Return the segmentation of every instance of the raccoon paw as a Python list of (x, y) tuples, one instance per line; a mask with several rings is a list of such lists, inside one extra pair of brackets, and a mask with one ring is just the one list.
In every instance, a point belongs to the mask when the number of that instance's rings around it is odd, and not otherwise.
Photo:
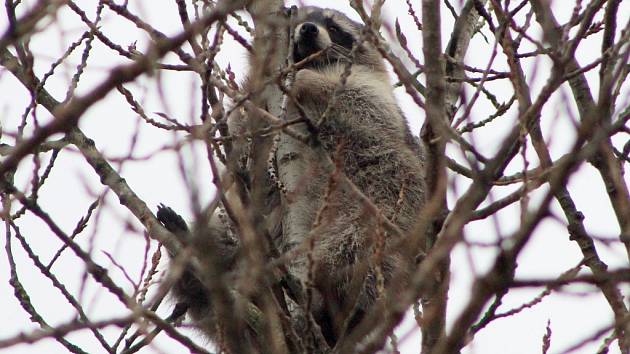
[(166, 229), (175, 234), (179, 234), (184, 232), (188, 232), (188, 227), (186, 223), (182, 217), (169, 207), (163, 204), (158, 205), (157, 218), (158, 220)]

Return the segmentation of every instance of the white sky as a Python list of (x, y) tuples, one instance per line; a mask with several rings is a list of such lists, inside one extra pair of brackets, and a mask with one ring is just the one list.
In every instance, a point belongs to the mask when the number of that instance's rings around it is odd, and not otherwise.
[[(514, 317), (495, 321), (478, 334), (464, 353), (485, 353), (521, 354), (540, 352), (546, 322), (550, 319), (553, 332), (551, 353), (557, 353), (611, 322), (612, 314), (602, 295), (585, 286), (572, 286)], [(158, 203), (164, 202), (186, 216), (191, 215), (191, 202), (174, 153), (155, 152), (177, 140), (172, 134), (141, 124), (134, 156), (151, 156), (146, 160), (125, 163), (121, 173), (133, 190), (155, 210)], [(110, 192), (98, 217), (99, 231), (94, 235), (93, 221), (77, 242), (85, 247), (92, 247), (93, 257), (98, 263), (109, 267), (112, 277), (129, 290), (129, 284), (101, 251), (109, 252), (135, 280), (139, 276), (144, 245), (138, 223)], [(88, 206), (104, 189), (90, 167), (75, 149), (66, 149), (61, 153), (49, 180), (41, 191), (40, 203), (67, 232), (71, 231)], [(577, 245), (569, 240), (564, 223), (547, 219), (537, 229), (532, 240), (519, 258), (517, 278), (554, 277), (577, 264), (582, 259)], [(152, 118), (159, 118), (152, 112), (162, 112), (187, 122), (198, 121), (199, 83), (189, 74), (164, 72), (161, 77), (162, 96), (154, 77), (144, 76), (135, 83), (127, 85)], [(80, 122), (81, 128), (109, 158), (125, 156), (129, 150), (129, 142), (138, 127), (137, 118), (118, 93), (113, 92), (87, 112)], [(615, 239), (619, 230), (600, 178), (591, 165), (583, 165), (568, 185), (579, 210), (584, 213), (587, 230), (598, 236)], [(15, 239), (13, 249), (18, 265), (19, 276), (37, 309), (52, 326), (73, 319), (74, 311), (44, 277), (36, 271)], [(458, 247), (453, 254), (448, 320), (452, 321), (467, 301), (474, 274), (482, 274), (494, 261), (495, 250)], [(36, 61), (35, 70), (39, 77), (69, 44), (81, 35), (86, 28), (69, 9), (59, 11), (59, 20), (33, 38), (31, 45)], [(553, 157), (561, 156), (571, 146), (575, 133), (561, 96), (556, 94), (543, 112), (543, 131), (550, 144)], [(18, 304), (8, 283), (8, 265), (4, 251), (0, 260), (0, 301), (5, 319), (0, 326), (0, 339), (37, 328)], [(14, 132), (29, 98), (24, 88), (7, 72), (0, 70), (0, 118), (4, 132)], [(182, 30), (174, 1), (129, 1), (132, 8), (147, 22), (170, 35)], [(76, 90), (79, 95), (98, 84), (114, 65), (127, 62), (96, 40), (88, 68)], [(26, 215), (18, 224), (34, 249), (46, 264), (61, 244), (42, 222)], [(197, 148), (183, 150), (186, 162), (186, 178), (197, 187), (201, 203), (208, 201), (212, 194), (210, 175), (203, 152)], [(124, 308), (108, 293), (89, 281), (82, 297), (91, 318), (104, 319), (124, 313)], [(113, 41), (125, 47), (136, 41), (138, 50), (146, 48), (148, 36), (106, 9), (102, 29)], [(408, 15), (405, 1), (389, 0), (385, 7), (386, 23), (398, 18), (414, 53), (422, 62), (421, 37)], [(507, 117), (474, 134), (478, 149), (488, 157), (495, 151), (514, 122), (514, 108)], [(53, 268), (74, 295), (78, 293), (84, 266), (67, 251)], [(83, 49), (82, 45), (48, 82), (47, 89), (61, 101)], [(246, 53), (232, 41), (227, 41), (216, 60), (222, 68), (229, 66), (242, 78), (246, 70)], [(493, 219), (470, 223), (465, 232), (470, 241), (492, 241), (498, 239)], [(419, 336), (410, 317), (398, 329), (403, 353), (418, 353)], [(4, 353), (60, 353), (66, 350), (53, 340), (45, 340), (32, 345), (22, 345), (0, 351)], [(623, 248), (596, 243), (601, 257), (612, 269), (629, 265)], [(485, 68), (490, 48), (479, 35), (471, 43), (466, 63)], [(415, 133), (419, 131), (424, 115), (401, 89), (395, 91)], [(527, 80), (533, 80), (534, 96), (547, 79), (550, 64), (543, 60), (535, 73), (533, 60), (524, 61)], [(503, 237), (518, 228), (519, 208), (515, 206), (500, 212), (496, 221)], [(186, 352), (182, 347), (162, 334), (140, 353)], [(518, 306), (539, 294), (542, 289), (525, 289), (511, 292), (498, 312)], [(102, 349), (86, 330), (68, 336), (69, 340), (91, 353), (102, 353)], [(588, 39), (588, 46), (577, 52), (580, 63), (587, 64), (598, 56), (601, 35)], [(18, 172), (15, 183), (20, 187), (28, 186), (33, 164), (26, 160)], [(554, 8), (556, 16), (562, 23), (570, 16), (573, 2), (557, 0)], [(357, 18), (345, 1), (309, 1), (304, 3), (339, 9)], [(467, 188), (467, 180), (458, 177), (448, 205)], [(443, 9), (443, 46), (447, 41), (453, 18)], [(96, 1), (77, 1), (90, 18), (94, 18)], [(486, 117), (490, 106), (484, 101), (471, 112), (475, 118)], [(506, 101), (512, 89), (507, 83), (491, 83), (488, 88), (504, 90), (507, 94), (499, 100)], [(512, 191), (515, 187), (505, 187), (491, 195), (496, 199)], [(578, 353), (593, 353), (602, 341), (598, 340)], [(520, 171), (522, 162), (516, 159), (506, 174)], [(495, 69), (506, 69), (505, 57), (498, 55)], [(7, 28), (4, 6), (0, 15), (0, 32)], [(41, 123), (49, 120), (48, 112), (40, 108), (37, 113)], [(595, 71), (587, 75), (592, 89), (597, 90)], [(119, 328), (105, 330), (108, 339), (116, 338)], [(625, 24), (629, 15), (622, 10), (618, 24)], [(554, 203), (553, 212), (564, 220), (561, 210)], [(455, 149), (449, 149), (449, 156), (460, 159)], [(541, 194), (535, 191), (531, 196), (534, 204)], [(159, 312), (170, 314), (171, 303)], [(530, 164), (537, 161), (530, 147)], [(5, 136), (1, 142), (12, 144), (12, 138)], [(610, 353), (618, 353), (618, 346), (612, 345)], [(570, 98), (570, 90), (564, 87), (563, 94)], [(453, 0), (458, 11), (460, 1)], [(630, 289), (624, 287), (626, 299)], [(171, 54), (168, 61), (177, 62)]]

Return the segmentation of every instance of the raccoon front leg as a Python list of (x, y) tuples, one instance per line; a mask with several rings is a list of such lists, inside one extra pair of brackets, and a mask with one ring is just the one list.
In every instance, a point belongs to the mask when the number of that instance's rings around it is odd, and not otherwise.
[[(216, 320), (212, 310), (211, 293), (202, 280), (212, 279), (210, 272), (214, 274), (222, 274), (231, 270), (234, 265), (239, 244), (231, 237), (226, 227), (221, 221), (216, 213), (211, 218), (205, 227), (194, 226), (192, 233), (183, 219), (168, 206), (159, 205), (157, 215), (158, 220), (170, 231), (182, 239), (183, 244), (193, 250), (193, 254), (198, 261), (200, 266), (196, 270), (188, 263), (173, 286), (173, 294), (177, 302), (187, 307), (188, 313), (197, 326), (210, 338), (215, 337), (216, 327)], [(207, 255), (212, 255), (211, 259)]]
[(328, 101), (331, 95), (334, 90), (339, 78), (337, 78), (337, 81), (332, 81), (330, 77), (314, 70), (308, 69), (301, 69), (296, 74), (292, 89), (295, 96), (299, 102), (307, 104), (310, 102), (320, 104)]

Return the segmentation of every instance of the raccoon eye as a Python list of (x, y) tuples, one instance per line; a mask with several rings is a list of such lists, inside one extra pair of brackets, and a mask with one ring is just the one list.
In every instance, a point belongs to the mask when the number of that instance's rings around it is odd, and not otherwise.
[(329, 25), (327, 28), (327, 30), (331, 33), (335, 33), (339, 31), (339, 29), (334, 25)]

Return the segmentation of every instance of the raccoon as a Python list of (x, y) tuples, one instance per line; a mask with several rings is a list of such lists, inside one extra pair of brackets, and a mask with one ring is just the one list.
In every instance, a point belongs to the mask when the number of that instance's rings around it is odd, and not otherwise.
[[(294, 33), (293, 60), (298, 62), (323, 50), (323, 54), (310, 61), (297, 73), (292, 89), (296, 102), (288, 108), (290, 117), (304, 113), (317, 130), (317, 140), (355, 186), (373, 202), (387, 219), (394, 223), (404, 233), (410, 231), (425, 201), (425, 191), (421, 147), (410, 131), (406, 121), (394, 97), (393, 88), (381, 55), (371, 43), (362, 39), (362, 26), (338, 11), (313, 7), (303, 7), (298, 12)], [(393, 250), (394, 237), (384, 231), (377, 215), (370, 214), (356, 195), (337, 187), (331, 190), (330, 176), (322, 173), (321, 160), (308, 146), (297, 152), (308, 163), (302, 177), (309, 188), (283, 200), (283, 206), (302, 224), (314, 227), (308, 235), (298, 234), (284, 228), (284, 234), (297, 238), (285, 240), (289, 249), (310, 241), (313, 249), (295, 260), (294, 272), (303, 279), (310, 276), (318, 297), (314, 311), (328, 342), (334, 344), (342, 331), (349, 331), (369, 309), (379, 295), (379, 284), (386, 287), (395, 270), (408, 269), (414, 261)], [(339, 81), (350, 64), (350, 74), (343, 83)], [(278, 158), (279, 168), (282, 171), (282, 158)]]
[[(421, 147), (410, 131), (395, 98), (386, 67), (377, 49), (362, 37), (362, 26), (339, 11), (314, 7), (301, 7), (293, 19), (293, 61), (304, 64), (295, 74), (286, 119), (305, 118), (308, 122), (294, 128), (310, 133), (319, 150), (303, 144), (288, 157), (279, 150), (276, 154), (276, 167), (281, 181), (296, 155), (304, 162), (302, 170), (289, 172), (300, 176), (303, 186), (280, 192), (269, 179), (270, 199), (279, 200), (278, 211), (292, 221), (271, 227), (280, 235), (274, 239), (279, 250), (286, 254), (295, 253), (289, 261), (289, 271), (312, 291), (312, 314), (331, 348), (343, 333), (352, 330), (381, 294), (395, 272), (409, 268), (414, 260), (391, 247), (397, 239), (383, 228), (381, 217), (385, 217), (404, 233), (410, 231), (425, 201)], [(190, 315), (203, 332), (212, 338), (216, 335), (209, 292), (198, 280), (203, 277), (187, 268), (175, 288), (175, 297), (188, 305)], [(218, 218), (212, 216), (209, 231), (203, 234), (208, 240), (194, 241), (195, 245), (206, 242), (218, 249), (213, 254), (227, 257), (218, 265), (226, 272), (238, 262), (238, 240), (229, 237), (226, 225), (219, 225)], [(331, 174), (325, 172), (323, 158), (316, 153), (323, 150), (336, 163), (339, 169), (378, 209), (382, 215), (373, 215), (357, 195), (332, 182)], [(177, 231), (185, 228), (170, 209), (162, 207), (158, 216), (168, 229)], [(232, 123), (229, 128), (242, 133), (245, 125)], [(297, 233), (291, 228), (297, 225), (307, 233)], [(244, 151), (244, 146), (234, 146), (235, 150)], [(350, 74), (344, 75), (349, 66)], [(295, 252), (299, 247), (305, 251)]]

